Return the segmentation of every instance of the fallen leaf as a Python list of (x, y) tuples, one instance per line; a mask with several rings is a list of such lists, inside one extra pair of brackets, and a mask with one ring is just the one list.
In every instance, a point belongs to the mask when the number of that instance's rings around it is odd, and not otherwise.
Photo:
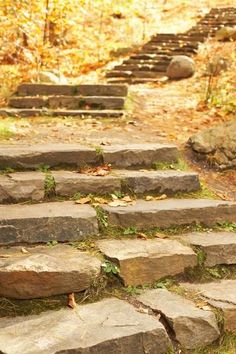
[(91, 168), (82, 169), (78, 172), (80, 173), (95, 176), (105, 176), (109, 174), (111, 170), (111, 166), (108, 164), (104, 164), (106, 165), (103, 165)]
[(141, 239), (146, 240), (148, 239), (147, 235), (146, 235), (143, 233), (138, 233), (137, 236), (137, 238)]
[(22, 247), (21, 250), (22, 254), (23, 252), (25, 254), (30, 252), (26, 249), (27, 248)]
[(74, 293), (72, 293), (68, 295), (68, 307), (72, 308), (72, 309), (76, 308), (77, 305), (75, 300)]
[(130, 196), (126, 196), (124, 197), (120, 200), (127, 202), (128, 203), (133, 202), (133, 201)]
[(155, 197), (155, 200), (163, 200), (167, 198), (167, 195), (165, 194), (160, 195), (162, 196)]
[(83, 197), (85, 198), (81, 198), (75, 201), (76, 204), (89, 204), (91, 202), (91, 198), (89, 197)]
[(94, 201), (99, 204), (108, 204), (108, 201), (106, 199), (99, 197), (94, 197)]
[(167, 235), (158, 233), (157, 234), (156, 232), (155, 237), (162, 239), (168, 238), (167, 237)]
[(145, 199), (146, 201), (150, 201), (154, 200), (154, 197), (152, 196), (146, 196)]
[(126, 206), (129, 205), (125, 202), (121, 200), (115, 200), (109, 203), (107, 204), (112, 207)]

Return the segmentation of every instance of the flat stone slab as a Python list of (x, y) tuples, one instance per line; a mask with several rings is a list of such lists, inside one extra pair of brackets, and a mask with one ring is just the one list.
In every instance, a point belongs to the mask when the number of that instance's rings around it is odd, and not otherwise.
[(0, 244), (29, 243), (44, 242), (48, 242), (52, 240), (63, 241), (81, 240), (85, 238), (89, 235), (94, 235), (98, 233), (98, 224), (95, 210), (91, 207), (87, 205), (77, 205), (72, 202), (53, 202), (51, 203), (47, 203), (28, 205), (0, 205)]
[[(198, 190), (200, 186), (198, 175), (194, 173), (173, 171), (154, 171), (112, 170), (110, 175), (104, 176), (95, 176), (84, 173), (75, 172), (64, 170), (50, 172), (54, 179), (56, 184), (55, 189), (57, 196), (72, 197), (78, 192), (82, 194), (96, 194), (101, 195), (114, 193), (116, 191), (121, 191), (127, 193), (132, 192), (136, 194), (153, 193), (172, 195), (178, 192), (188, 192)], [(33, 200), (34, 201), (39, 201), (44, 199), (44, 183), (46, 175), (40, 172), (19, 172), (6, 175), (0, 175), (0, 203), (9, 203)]]
[(113, 353), (142, 354), (164, 354), (171, 348), (171, 344), (165, 329), (161, 323), (154, 317), (136, 311), (134, 307), (123, 301), (111, 298), (103, 300), (97, 303), (79, 306), (73, 310), (65, 309), (43, 313), (37, 316), (19, 317), (11, 319), (0, 319), (0, 351), (6, 354), (38, 354), (75, 353), (82, 354), (86, 353), (90, 354), (94, 353), (109, 354)]
[(108, 215), (108, 220), (111, 225), (115, 225), (123, 227), (137, 227), (138, 229), (142, 229), (156, 227), (167, 227), (173, 225), (182, 225), (196, 223), (202, 223), (209, 226), (221, 221), (236, 222), (236, 203), (218, 200), (198, 199), (166, 199), (168, 200), (154, 201), (148, 201), (138, 200), (134, 205), (115, 207), (105, 205), (101, 207)]
[(137, 167), (141, 166), (150, 167), (156, 162), (176, 162), (178, 158), (178, 150), (176, 146), (165, 144), (138, 144), (106, 146), (102, 149), (101, 153), (97, 153), (95, 148), (84, 147), (77, 144), (49, 144), (36, 146), (24, 145), (5, 145), (1, 146), (0, 155), (0, 170), (8, 167), (30, 169), (34, 169), (43, 164), (52, 167), (64, 165), (71, 166), (82, 166), (96, 165), (104, 163), (112, 164), (112, 167), (119, 167), (123, 168), (132, 167)]
[(172, 293), (165, 289), (146, 290), (140, 295), (136, 297), (141, 303), (162, 314), (168, 322), (175, 334), (175, 338), (184, 348), (193, 349), (205, 346), (210, 344), (218, 338), (220, 334), (215, 316), (213, 312), (200, 309), (191, 301), (184, 298), (174, 293)]
[(128, 92), (128, 87), (124, 85), (81, 85), (67, 85), (45, 84), (34, 84), (28, 83), (30, 84), (22, 84), (18, 86), (17, 92), (19, 96), (48, 95), (67, 95), (71, 96), (75, 95), (80, 96), (109, 96), (122, 97), (127, 96)]
[(226, 232), (213, 232), (207, 233), (192, 233), (187, 235), (183, 237), (183, 240), (187, 242), (192, 246), (198, 247), (199, 249), (203, 250), (206, 255), (206, 259), (204, 263), (206, 266), (211, 267), (218, 264), (236, 264), (236, 233)]
[(125, 171), (123, 170), (118, 172), (122, 179), (122, 185), (123, 189), (127, 191), (132, 190), (136, 194), (141, 194), (149, 192), (152, 193), (158, 193), (163, 194), (172, 195), (178, 192), (186, 192), (195, 191), (200, 189), (200, 184), (198, 174), (190, 172), (176, 171), (171, 170), (159, 171)]
[(0, 295), (6, 297), (20, 299), (29, 299), (45, 297), (62, 294), (68, 294), (74, 292), (80, 292), (90, 287), (100, 273), (101, 262), (97, 258), (66, 245), (58, 245), (54, 246), (40, 246), (32, 248), (27, 248), (28, 253), (22, 253), (22, 247), (13, 247), (9, 249), (0, 248)]
[(59, 109), (41, 108), (0, 108), (0, 116), (5, 117), (34, 117), (63, 117), (67, 116), (72, 117), (83, 117), (108, 118), (118, 118), (124, 115), (124, 111), (120, 110), (111, 110), (106, 109), (102, 110), (98, 110), (74, 109), (69, 109), (63, 108)]
[(106, 146), (104, 149), (104, 162), (110, 164), (114, 167), (128, 168), (131, 167), (139, 167), (147, 166), (151, 167), (156, 162), (164, 162), (169, 163), (177, 161), (179, 156), (178, 150), (176, 146), (169, 144), (127, 144), (129, 145), (117, 146)]
[(161, 239), (151, 240), (143, 240), (136, 239), (132, 240), (102, 240), (97, 243), (99, 248), (106, 258), (107, 258), (119, 266), (120, 270), (119, 276), (123, 279), (125, 285), (140, 285), (153, 283), (159, 279), (164, 277), (178, 274), (184, 272), (185, 268), (190, 267), (194, 267), (197, 263), (196, 255), (191, 248), (185, 246), (174, 240)]
[(223, 314), (224, 320), (224, 329), (230, 331), (236, 331), (236, 280), (221, 280), (221, 281), (209, 283), (201, 284), (194, 284), (184, 283), (180, 285), (187, 290), (194, 291), (203, 298), (211, 305), (216, 308), (221, 309)]
[(74, 195), (74, 194), (78, 192), (82, 194), (106, 194), (113, 193), (121, 190), (121, 181), (117, 176), (109, 175), (103, 177), (101, 176), (93, 176), (74, 172), (66, 171), (53, 171), (52, 174), (55, 180), (56, 184), (56, 194), (59, 196), (66, 196), (70, 197)]
[(24, 173), (18, 172), (20, 173), (12, 173), (8, 175), (0, 175), (0, 203), (11, 202), (18, 202), (28, 200), (39, 201), (43, 199), (44, 195), (44, 185), (45, 175), (40, 172), (32, 172)]
[(125, 101), (123, 97), (102, 97), (92, 96), (88, 97), (74, 96), (60, 96), (24, 96), (14, 96), (9, 99), (8, 106), (15, 108), (41, 108), (46, 107), (49, 109), (58, 109), (81, 110), (85, 109), (98, 110), (110, 110), (123, 109)]

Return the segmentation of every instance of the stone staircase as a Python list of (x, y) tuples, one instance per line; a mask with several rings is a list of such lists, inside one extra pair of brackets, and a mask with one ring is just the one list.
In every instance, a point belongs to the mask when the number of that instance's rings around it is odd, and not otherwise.
[(184, 33), (173, 34), (171, 33), (161, 33), (153, 36), (149, 42), (143, 45), (143, 47), (137, 53), (132, 55), (129, 59), (124, 60), (122, 64), (116, 66), (110, 71), (106, 75), (108, 83), (123, 83), (134, 84), (150, 82), (157, 82), (166, 75), (166, 70), (173, 56), (178, 55), (183, 55), (192, 56), (196, 54), (200, 43), (204, 42), (208, 38), (214, 36), (217, 30), (224, 26), (236, 26), (236, 7), (228, 7), (226, 8), (214, 8), (206, 15), (194, 26), (188, 31)]
[[(224, 230), (235, 229), (236, 215), (236, 203), (214, 199), (195, 199), (201, 188), (197, 173), (175, 170), (180, 154), (175, 146), (168, 144), (141, 144), (122, 146), (87, 147), (75, 145), (53, 144), (35, 146), (1, 145), (0, 158), (0, 246), (0, 296), (10, 302), (19, 300), (22, 307), (29, 301), (37, 299), (74, 293), (87, 294), (102, 281), (109, 294), (97, 302), (91, 298), (89, 304), (81, 304), (71, 310), (64, 306), (58, 311), (44, 311), (38, 315), (0, 318), (0, 352), (8, 354), (97, 353), (123, 353), (136, 354), (167, 353), (171, 350), (190, 350), (208, 345), (219, 339), (224, 330), (236, 331), (236, 282), (232, 267), (236, 264), (236, 233)], [(214, 266), (229, 267), (230, 276), (226, 279), (207, 282), (189, 281), (188, 274), (207, 269), (214, 272)], [(96, 175), (96, 171), (105, 167), (110, 169), (107, 175)], [(174, 287), (165, 286), (167, 278), (175, 283)], [(225, 324), (218, 323), (218, 312)], [(165, 170), (156, 170), (163, 165)], [(95, 175), (85, 171), (95, 171)]]
[(84, 117), (88, 116), (97, 118), (102, 117), (111, 117), (113, 118), (123, 116), (125, 100), (129, 89), (124, 85), (66, 85), (44, 84), (21, 84), (18, 88), (16, 94), (9, 99), (8, 106), (9, 107), (0, 109), (0, 116), (17, 116), (24, 117), (43, 116), (58, 117), (71, 116)]

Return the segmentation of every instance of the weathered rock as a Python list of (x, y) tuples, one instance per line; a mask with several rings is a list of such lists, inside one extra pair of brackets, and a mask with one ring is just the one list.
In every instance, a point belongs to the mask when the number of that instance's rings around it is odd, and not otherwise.
[(0, 205), (0, 244), (7, 244), (24, 242), (29, 243), (44, 242), (48, 242), (52, 240), (63, 241), (81, 240), (90, 235), (98, 234), (98, 226), (95, 209), (87, 205), (77, 205), (72, 202), (54, 202), (52, 203), (48, 203), (28, 205)]
[(217, 30), (217, 31), (215, 35), (216, 39), (219, 40), (223, 41), (230, 40), (236, 40), (236, 27), (232, 28), (232, 27), (225, 26)]
[(118, 146), (108, 146), (104, 148), (104, 162), (110, 164), (114, 167), (123, 167), (121, 168), (133, 167), (152, 166), (156, 162), (176, 162), (179, 156), (177, 147), (170, 144), (128, 144), (130, 145)]
[(137, 312), (132, 306), (120, 300), (111, 298), (113, 299), (106, 299), (97, 303), (79, 306), (73, 310), (63, 309), (59, 311), (43, 313), (37, 316), (32, 316), (23, 318), (5, 319), (0, 319), (0, 351), (6, 354), (52, 354), (61, 353), (93, 354), (97, 353), (106, 354), (116, 353), (139, 354), (165, 354), (172, 345), (162, 324), (155, 318), (148, 315)]
[(147, 201), (139, 200), (133, 205), (114, 207), (106, 205), (101, 206), (108, 215), (108, 220), (111, 225), (117, 225), (123, 227), (137, 227), (138, 229), (142, 229), (156, 227), (167, 227), (173, 225), (183, 225), (195, 223), (202, 223), (209, 226), (221, 221), (236, 221), (236, 203), (218, 200), (198, 199), (166, 199), (168, 200), (154, 201)]
[(37, 168), (41, 165), (46, 165), (53, 167), (60, 165), (77, 166), (93, 165), (101, 162), (101, 156), (96, 153), (95, 149), (74, 144), (54, 144), (40, 145), (40, 144), (36, 146), (28, 145), (16, 146), (18, 145), (4, 145), (4, 147), (1, 147), (0, 156), (0, 168), (4, 168), (9, 167), (18, 168), (33, 169)]
[(219, 336), (219, 331), (214, 313), (210, 311), (205, 311), (196, 307), (193, 302), (184, 298), (165, 289), (156, 289), (144, 291), (141, 295), (137, 296), (137, 299), (146, 306), (150, 307), (152, 310), (160, 312), (166, 319), (173, 330), (174, 331), (176, 340), (185, 348), (190, 349), (206, 346), (216, 340)]
[(7, 202), (16, 202), (29, 200), (38, 201), (44, 198), (44, 181), (45, 177), (43, 173), (39, 172), (32, 172), (24, 173), (18, 172), (20, 173), (14, 173), (7, 175), (0, 175), (0, 203)]
[(209, 164), (221, 169), (232, 168), (236, 168), (236, 119), (222, 124), (212, 128), (205, 130), (194, 135), (189, 139), (188, 144), (191, 147), (193, 151), (199, 154), (199, 158), (203, 158), (209, 161)]
[(206, 266), (210, 267), (214, 266), (218, 264), (236, 264), (236, 233), (224, 232), (213, 232), (209, 233), (192, 233), (187, 235), (182, 238), (186, 241), (192, 246), (194, 246), (202, 250), (206, 255), (206, 259), (204, 263)]
[(192, 58), (190, 58), (187, 56), (182, 55), (178, 55), (178, 56), (173, 57), (167, 69), (167, 76), (171, 79), (179, 79), (191, 77), (195, 72), (195, 64)]
[(102, 253), (104, 253), (107, 258), (118, 265), (120, 269), (120, 276), (126, 285), (138, 285), (152, 283), (161, 278), (167, 276), (175, 275), (183, 272), (186, 267), (194, 267), (197, 263), (196, 255), (190, 248), (185, 246), (174, 240), (161, 239), (151, 240), (137, 240), (103, 240), (98, 242), (98, 246)]
[(0, 295), (6, 297), (21, 299), (28, 299), (37, 298), (82, 291), (89, 288), (99, 274), (101, 262), (97, 258), (66, 245), (58, 245), (53, 247), (45, 246), (40, 246), (32, 248), (27, 248), (28, 253), (22, 253), (22, 248), (18, 247), (0, 250)]
[(165, 193), (169, 195), (172, 195), (178, 192), (188, 192), (197, 190), (200, 188), (200, 184), (198, 174), (186, 172), (169, 170), (165, 171), (126, 171), (122, 170), (124, 171), (119, 171), (119, 175), (122, 179), (122, 186), (125, 191), (132, 190), (134, 193), (139, 194), (150, 192), (161, 193)]
[(221, 309), (223, 314), (224, 320), (224, 329), (230, 331), (236, 331), (236, 280), (220, 280), (222, 281), (203, 284), (191, 284), (185, 283), (181, 285), (188, 290), (192, 291), (196, 291), (199, 296), (199, 292), (203, 298), (211, 305), (216, 308)]

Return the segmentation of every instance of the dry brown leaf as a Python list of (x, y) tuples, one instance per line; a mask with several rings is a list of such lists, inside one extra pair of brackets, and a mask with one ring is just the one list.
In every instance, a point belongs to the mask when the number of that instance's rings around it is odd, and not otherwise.
[(108, 200), (105, 199), (100, 197), (94, 197), (94, 201), (99, 204), (108, 204)]
[(91, 198), (89, 197), (83, 197), (85, 198), (81, 198), (75, 201), (76, 204), (89, 204), (91, 202)]
[(133, 201), (130, 196), (126, 196), (124, 197), (120, 200), (127, 202), (128, 203), (133, 202)]
[(162, 196), (155, 197), (155, 200), (163, 200), (167, 198), (167, 195), (165, 194), (160, 195)]
[(74, 293), (72, 293), (68, 295), (68, 307), (72, 308), (73, 309), (77, 307), (76, 301), (75, 300)]
[(25, 254), (29, 253), (29, 252), (26, 248), (22, 247), (21, 250), (21, 252)]
[(148, 239), (147, 235), (143, 233), (138, 233), (137, 236), (137, 238), (141, 239), (146, 240)]
[(152, 196), (146, 196), (145, 199), (147, 201), (153, 201), (154, 199), (154, 197)]
[(167, 237), (167, 235), (158, 233), (157, 234), (156, 232), (155, 237), (162, 239), (168, 238)]
[(111, 166), (109, 164), (105, 164), (100, 166), (82, 169), (78, 172), (80, 173), (95, 176), (105, 176), (109, 174), (111, 170)]

